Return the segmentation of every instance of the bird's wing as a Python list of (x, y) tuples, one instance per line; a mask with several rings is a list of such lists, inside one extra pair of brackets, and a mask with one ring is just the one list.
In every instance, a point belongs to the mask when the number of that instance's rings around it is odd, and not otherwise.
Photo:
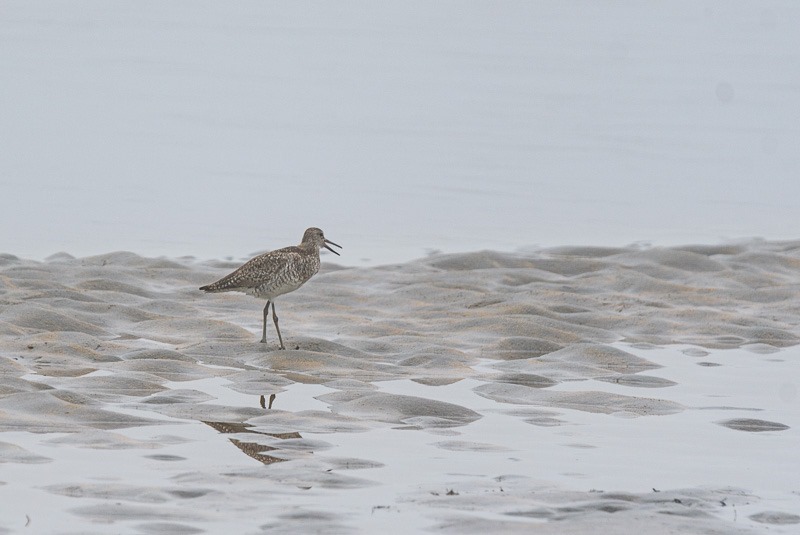
[(221, 292), (254, 288), (275, 277), (286, 270), (294, 255), (299, 255), (299, 251), (292, 251), (297, 247), (289, 247), (279, 250), (268, 252), (253, 258), (228, 275), (211, 284), (199, 288), (209, 292)]

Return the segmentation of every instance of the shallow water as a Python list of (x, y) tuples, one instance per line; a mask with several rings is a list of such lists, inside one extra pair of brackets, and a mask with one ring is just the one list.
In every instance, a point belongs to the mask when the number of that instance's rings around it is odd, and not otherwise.
[[(481, 414), (481, 419), (457, 428), (421, 429), (406, 425), (367, 425), (359, 431), (308, 432), (300, 424), (281, 423), (298, 438), (274, 438), (275, 426), (256, 417), (250, 429), (224, 433), (198, 421), (168, 418), (147, 411), (146, 401), (108, 405), (110, 410), (157, 419), (160, 424), (76, 435), (3, 432), (3, 442), (17, 444), (30, 456), (4, 464), (4, 527), (16, 530), (27, 524), (38, 532), (57, 532), (69, 524), (72, 532), (114, 531), (137, 532), (254, 532), (268, 525), (279, 531), (315, 527), (325, 530), (368, 533), (380, 529), (398, 533), (456, 524), (466, 528), (474, 519), (520, 525), (555, 521), (567, 532), (592, 512), (599, 502), (631, 512), (695, 510), (703, 521), (732, 529), (760, 528), (750, 517), (764, 511), (781, 511), (783, 520), (800, 511), (794, 470), (800, 418), (795, 390), (800, 352), (791, 348), (767, 357), (742, 350), (716, 351), (704, 358), (721, 366), (701, 367), (677, 347), (637, 350), (633, 352), (663, 367), (653, 373), (677, 384), (658, 391), (658, 397), (684, 404), (688, 409), (669, 416), (639, 417), (623, 412), (604, 414), (566, 409), (548, 410), (495, 402), (475, 393), (485, 383), (472, 378), (441, 386), (423, 385), (406, 379), (374, 383), (378, 391), (460, 404)], [(318, 400), (335, 388), (294, 383), (279, 393), (269, 414), (285, 416), (331, 411), (332, 406)], [(165, 384), (170, 388), (207, 393), (209, 403), (258, 409), (258, 397), (230, 391), (228, 379), (214, 378)], [(787, 424), (787, 431), (759, 433), (736, 431), (717, 424), (733, 417), (755, 418)], [(649, 391), (597, 381), (563, 382), (556, 389), (572, 391), (580, 389), (648, 395)], [(238, 444), (271, 444), (271, 457), (295, 460), (263, 464), (237, 448)], [(791, 533), (797, 524), (771, 523), (771, 533)], [(545, 412), (552, 422), (541, 426), (531, 419)], [(570, 513), (554, 497), (571, 500)]]
[(794, 1), (675, 1), (660, 5), (600, 4), (592, 6), (522, 2), (403, 2), (390, 5), (362, 2), (267, 4), (182, 1), (138, 3), (84, 0), (72, 11), (56, 1), (4, 0), (0, 23), (3, 109), (0, 124), (0, 224), (3, 250), (39, 260), (62, 250), (79, 257), (126, 249), (146, 256), (236, 258), (298, 242), (305, 227), (318, 226), (344, 248), (346, 265), (372, 265), (416, 259), (431, 251), (515, 250), (526, 246), (714, 243), (742, 238), (794, 239), (800, 192), (800, 141), (796, 57), (786, 52), (800, 48), (800, 6)]

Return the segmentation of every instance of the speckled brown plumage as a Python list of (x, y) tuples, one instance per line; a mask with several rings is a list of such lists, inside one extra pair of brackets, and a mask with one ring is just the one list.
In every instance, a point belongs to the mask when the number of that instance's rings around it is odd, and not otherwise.
[(266, 342), (266, 322), (269, 307), (272, 303), (273, 318), (280, 344), (280, 349), (285, 349), (280, 332), (274, 302), (277, 297), (295, 290), (301, 286), (319, 271), (320, 265), (319, 251), (322, 246), (338, 255), (328, 244), (341, 247), (325, 238), (322, 230), (313, 227), (306, 230), (300, 245), (287, 247), (262, 254), (250, 260), (230, 274), (211, 284), (202, 287), (199, 289), (211, 293), (231, 291), (238, 291), (261, 298), (267, 298), (267, 303), (263, 312), (262, 344)]

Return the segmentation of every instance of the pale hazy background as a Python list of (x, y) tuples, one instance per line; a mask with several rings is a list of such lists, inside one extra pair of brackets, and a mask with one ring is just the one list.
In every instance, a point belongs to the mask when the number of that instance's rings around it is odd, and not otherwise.
[(343, 264), (370, 264), (410, 260), (432, 250), (514, 249), (534, 245), (720, 242), (749, 237), (798, 238), (800, 200), (800, 2), (705, 1), (663, 2), (453, 2), (69, 1), (2, 0), (0, 16), (0, 251), (39, 259), (61, 250), (80, 256), (127, 249), (148, 256), (244, 257), (256, 251), (296, 243), (307, 226), (319, 226), (344, 249)]

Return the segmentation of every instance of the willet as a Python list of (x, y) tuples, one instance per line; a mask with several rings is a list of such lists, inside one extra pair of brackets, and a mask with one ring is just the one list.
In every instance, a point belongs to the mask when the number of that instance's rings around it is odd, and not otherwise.
[(320, 247), (324, 247), (335, 254), (340, 255), (328, 244), (341, 248), (338, 244), (326, 239), (321, 229), (313, 227), (306, 230), (299, 245), (287, 247), (265, 253), (253, 258), (225, 277), (199, 289), (212, 293), (231, 291), (238, 291), (260, 298), (267, 298), (267, 303), (263, 310), (263, 326), (261, 343), (266, 343), (266, 326), (269, 306), (272, 305), (272, 314), (281, 349), (285, 349), (278, 325), (278, 319), (275, 309), (275, 299), (279, 296), (296, 290), (318, 272), (320, 267)]

